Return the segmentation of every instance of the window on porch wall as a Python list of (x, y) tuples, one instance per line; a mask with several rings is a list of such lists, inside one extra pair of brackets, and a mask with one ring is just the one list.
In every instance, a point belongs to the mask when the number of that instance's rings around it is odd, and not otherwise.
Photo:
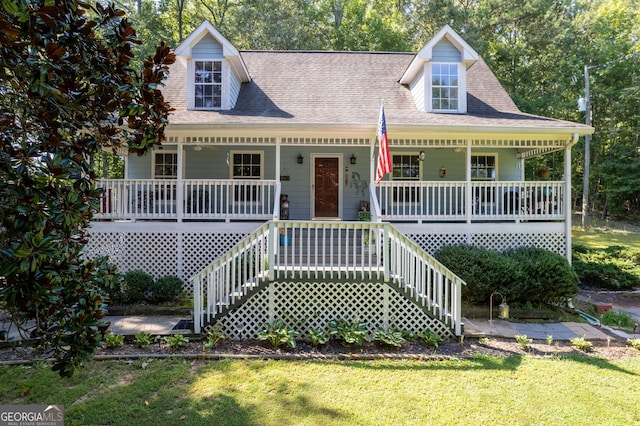
[[(263, 177), (263, 152), (232, 152), (231, 177), (238, 180), (246, 179), (251, 180), (261, 180)], [(245, 202), (260, 202), (261, 198), (260, 188), (256, 185), (251, 184), (249, 185), (234, 185), (234, 202), (238, 203)]]
[(177, 152), (155, 152), (154, 156), (153, 179), (176, 179), (178, 166), (177, 159)]
[[(392, 161), (393, 167), (392, 176), (392, 180), (397, 181), (420, 181), (420, 165), (419, 154), (399, 154), (397, 155), (392, 155)], [(414, 187), (409, 187), (405, 188), (393, 188), (393, 201), (396, 203), (416, 203), (420, 202), (420, 194), (418, 189)]]
[[(488, 182), (495, 181), (497, 176), (497, 154), (475, 154), (471, 156), (471, 177), (472, 181)], [(488, 186), (480, 186), (475, 188), (474, 196), (474, 214), (490, 214), (495, 213), (497, 200), (495, 189)]]

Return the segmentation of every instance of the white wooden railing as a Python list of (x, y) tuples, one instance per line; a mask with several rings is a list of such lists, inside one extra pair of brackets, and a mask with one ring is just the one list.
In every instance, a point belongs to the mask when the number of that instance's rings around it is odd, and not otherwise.
[[(276, 204), (276, 181), (272, 180), (191, 179), (182, 180), (182, 192), (178, 195), (177, 180), (161, 179), (106, 179), (97, 181), (97, 186), (103, 188), (104, 192), (96, 217), (100, 219), (221, 219), (267, 220), (272, 218), (274, 204)], [(181, 205), (182, 209), (177, 208)]]
[(191, 279), (194, 290), (194, 332), (199, 333), (201, 328), (227, 309), (235, 304), (263, 282), (280, 279), (316, 280), (321, 279), (359, 279), (392, 282), (423, 308), (433, 317), (445, 324), (457, 335), (462, 333), (461, 306), (461, 288), (463, 281), (404, 235), (388, 223), (292, 221), (271, 221), (262, 226)]
[(564, 220), (564, 181), (494, 182), (462, 182), (392, 181), (383, 181), (376, 188), (376, 194), (379, 204), (381, 219), (386, 221), (403, 220), (430, 221), (441, 220)]
[[(373, 221), (436, 221), (561, 220), (565, 218), (564, 203), (564, 181), (500, 182), (470, 182), (384, 181), (369, 188)], [(267, 220), (279, 217), (279, 183), (274, 180), (188, 179), (183, 180), (179, 192), (176, 180), (150, 179), (98, 180), (97, 185), (105, 190), (96, 218), (101, 219), (178, 219)]]

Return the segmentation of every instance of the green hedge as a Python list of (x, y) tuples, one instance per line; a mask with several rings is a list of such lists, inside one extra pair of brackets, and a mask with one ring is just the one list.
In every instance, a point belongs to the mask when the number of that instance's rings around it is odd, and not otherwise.
[(612, 246), (605, 248), (589, 248), (579, 245), (573, 246), (572, 259), (573, 267), (578, 275), (582, 285), (616, 290), (623, 289), (629, 289), (640, 286), (640, 251), (620, 246)]
[(442, 246), (434, 255), (438, 260), (463, 279), (467, 284), (462, 291), (462, 299), (469, 304), (487, 304), (492, 292), (499, 292), (512, 304), (548, 305), (560, 303), (576, 294), (578, 289), (578, 277), (563, 256), (543, 249), (528, 247), (509, 250), (503, 253), (469, 245)]

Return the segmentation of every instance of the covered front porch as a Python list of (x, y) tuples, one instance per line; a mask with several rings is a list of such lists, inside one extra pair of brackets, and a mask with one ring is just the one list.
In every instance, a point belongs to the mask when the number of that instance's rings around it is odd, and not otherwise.
[[(570, 180), (571, 146), (577, 139), (576, 135), (555, 136), (549, 139), (539, 135), (516, 139), (391, 139), (393, 171), (377, 185), (373, 183), (377, 148), (373, 140), (364, 138), (329, 138), (171, 137), (162, 148), (145, 157), (126, 157), (124, 179), (100, 179), (96, 184), (105, 191), (95, 218), (102, 220), (257, 221), (284, 219), (303, 220), (364, 220), (398, 222), (452, 222), (461, 223), (509, 221), (568, 221), (570, 210)], [(526, 161), (542, 155), (553, 155), (559, 151), (563, 154), (561, 165), (551, 177), (534, 178), (525, 175)]]

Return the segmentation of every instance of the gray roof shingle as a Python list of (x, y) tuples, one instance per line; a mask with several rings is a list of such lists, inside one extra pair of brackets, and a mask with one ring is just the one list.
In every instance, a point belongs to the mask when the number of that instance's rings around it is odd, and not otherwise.
[(373, 124), (377, 122), (380, 104), (383, 100), (388, 125), (474, 126), (544, 128), (574, 128), (585, 132), (588, 127), (581, 124), (521, 113), (484, 61), (480, 59), (467, 70), (467, 92), (468, 114), (423, 113), (416, 108), (408, 87), (397, 82), (415, 55), (407, 53), (295, 51), (240, 51), (241, 55), (252, 78), (251, 82), (243, 83), (235, 109), (227, 111), (195, 111), (186, 109), (186, 64), (178, 60), (171, 68), (171, 74), (163, 93), (175, 110), (170, 118), (170, 124), (257, 124)]

